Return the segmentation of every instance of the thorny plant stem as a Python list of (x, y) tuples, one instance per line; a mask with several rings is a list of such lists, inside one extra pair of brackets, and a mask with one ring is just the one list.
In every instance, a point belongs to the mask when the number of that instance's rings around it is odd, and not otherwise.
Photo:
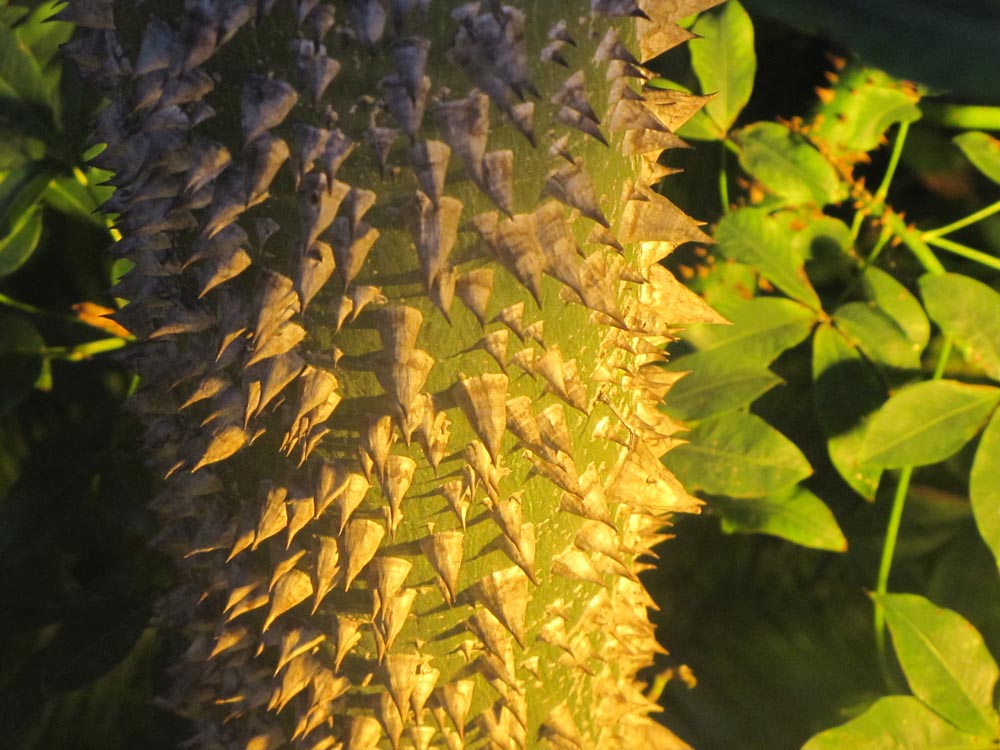
[[(906, 466), (901, 470), (894, 494), (888, 524), (883, 542), (876, 586), (876, 593), (881, 596), (887, 593), (892, 564), (899, 533), (903, 513), (914, 466)], [(874, 609), (873, 625), (880, 670), (888, 690), (893, 693), (900, 692), (902, 688), (890, 667), (890, 661), (886, 646), (886, 636), (885, 613), (881, 604), (876, 601)], [(945, 337), (931, 380), (940, 380), (952, 350), (952, 340)]]
[(937, 238), (975, 223), (995, 213), (1000, 212), (1000, 200), (961, 219), (936, 229), (928, 230), (923, 233), (925, 240), (932, 238)]
[(979, 263), (996, 270), (1000, 270), (1000, 258), (974, 249), (963, 244), (939, 237), (927, 237), (925, 234), (925, 240), (927, 244)]

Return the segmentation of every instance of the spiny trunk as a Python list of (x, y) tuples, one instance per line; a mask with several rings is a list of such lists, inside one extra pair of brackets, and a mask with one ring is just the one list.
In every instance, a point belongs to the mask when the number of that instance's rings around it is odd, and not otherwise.
[(161, 608), (191, 639), (165, 702), (197, 724), (194, 747), (256, 750), (333, 748), (668, 748), (680, 743), (648, 716), (656, 709), (635, 677), (658, 648), (645, 612), (651, 601), (636, 577), (670, 513), (697, 508), (657, 459), (672, 444), (673, 425), (656, 409), (673, 377), (660, 368), (664, 344), (680, 324), (715, 317), (657, 263), (681, 242), (706, 239), (691, 220), (650, 188), (667, 172), (657, 158), (680, 142), (671, 132), (701, 104), (696, 97), (642, 90), (644, 62), (688, 38), (673, 22), (715, 0), (469, 3), (434, 0), (122, 0), (74, 0), (63, 15), (84, 28), (67, 49), (88, 78), (112, 98), (95, 136), (109, 146), (95, 161), (116, 173), (111, 209), (124, 236), (113, 252), (136, 263), (115, 293), (132, 301), (116, 317), (141, 339), (132, 356), (143, 383), (132, 404), (147, 422), (147, 452), (167, 478), (154, 504), (164, 523), (158, 543), (175, 557), (184, 581)]

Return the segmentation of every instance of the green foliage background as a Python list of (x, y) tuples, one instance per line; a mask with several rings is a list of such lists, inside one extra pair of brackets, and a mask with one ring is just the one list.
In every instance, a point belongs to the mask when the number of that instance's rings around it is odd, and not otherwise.
[[(696, 147), (674, 161), (686, 174), (670, 182), (671, 200), (711, 224), (717, 247), (677, 254), (672, 267), (733, 322), (733, 326), (692, 328), (674, 347), (671, 371), (694, 370), (673, 389), (668, 413), (690, 427), (689, 445), (668, 455), (671, 469), (710, 503), (705, 515), (681, 522), (647, 581), (662, 608), (663, 676), (693, 671), (698, 683), (658, 682), (670, 727), (698, 748), (875, 748), (997, 745), (994, 655), (1000, 651), (1000, 521), (1000, 293), (1000, 144), (983, 130), (1000, 130), (996, 81), (996, 9), (973, 2), (876, 4), (895, 29), (889, 41), (872, 5), (754, 0), (750, 16), (732, 0), (695, 21), (690, 53), (653, 83), (718, 94), (683, 133)], [(171, 748), (184, 730), (151, 704), (176, 645), (158, 627), (152, 601), (171, 584), (171, 571), (144, 544), (155, 532), (142, 504), (152, 493), (123, 403), (134, 383), (111, 353), (128, 340), (78, 303), (117, 306), (107, 291), (120, 272), (103, 253), (114, 232), (94, 210), (111, 194), (98, 171), (86, 167), (88, 123), (99, 106), (56, 55), (72, 29), (49, 18), (59, 3), (0, 0), (0, 602), (0, 735), (10, 748)], [(756, 15), (758, 9), (833, 38), (832, 43)], [(906, 86), (871, 65), (926, 83)]]

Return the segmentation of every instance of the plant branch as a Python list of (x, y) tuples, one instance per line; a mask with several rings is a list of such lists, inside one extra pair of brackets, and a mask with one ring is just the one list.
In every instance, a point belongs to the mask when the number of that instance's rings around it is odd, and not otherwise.
[(965, 217), (949, 224), (932, 230), (928, 230), (923, 233), (925, 239), (939, 237), (968, 226), (1000, 211), (1000, 201), (998, 201)]
[(899, 163), (904, 144), (908, 133), (909, 123), (903, 120), (900, 125), (893, 143), (893, 148), (886, 171), (879, 186), (874, 195), (874, 199), (877, 205), (881, 205), (885, 199)]
[(927, 237), (924, 234), (927, 244), (941, 249), (981, 264), (996, 270), (1000, 270), (1000, 258), (969, 247), (965, 245), (944, 238), (936, 237)]
[(128, 339), (117, 337), (110, 337), (87, 342), (73, 346), (46, 347), (43, 351), (43, 355), (51, 359), (59, 359), (69, 361), (77, 361), (88, 359), (92, 356), (120, 349), (130, 343)]
[(922, 233), (915, 228), (906, 224), (900, 215), (892, 211), (885, 211), (881, 219), (890, 229), (894, 236), (904, 243), (928, 272), (935, 273), (944, 273), (946, 269), (923, 238)]
[(923, 103), (923, 119), (941, 126), (946, 127), (967, 130), (1000, 130), (1000, 107), (994, 106), (981, 106), (948, 104), (927, 101)]

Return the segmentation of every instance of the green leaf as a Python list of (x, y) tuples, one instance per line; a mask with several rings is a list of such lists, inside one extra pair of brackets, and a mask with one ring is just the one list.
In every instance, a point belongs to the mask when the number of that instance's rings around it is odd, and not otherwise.
[(809, 130), (809, 139), (823, 144), (824, 153), (847, 157), (850, 162), (857, 161), (862, 155), (879, 147), (888, 129), (898, 122), (913, 122), (921, 118), (921, 112), (917, 104), (919, 96), (912, 85), (899, 82), (879, 70), (865, 66), (857, 62), (850, 62), (843, 70), (839, 71), (833, 84), (814, 113)]
[(772, 192), (792, 205), (814, 203), (821, 206), (839, 202), (848, 196), (846, 187), (841, 181), (834, 167), (812, 146), (800, 136), (791, 132), (786, 126), (772, 122), (758, 122), (734, 133), (734, 138), (741, 148), (739, 159), (742, 168)]
[(841, 284), (852, 275), (853, 265), (851, 246), (852, 241), (850, 228), (842, 221), (826, 215), (814, 207), (804, 206), (795, 211), (782, 211), (773, 216), (787, 231), (794, 252), (805, 260), (807, 276), (814, 285)]
[(670, 451), (663, 458), (664, 463), (688, 489), (735, 497), (762, 497), (792, 485), (812, 474), (812, 469), (805, 457), (791, 441), (759, 417), (750, 413), (729, 411), (702, 422), (686, 436), (689, 442)]
[(53, 165), (46, 161), (32, 161), (24, 164), (8, 173), (0, 183), (0, 234), (6, 234), (34, 207), (44, 192), (55, 173)]
[(725, 136), (748, 101), (752, 92), (756, 67), (753, 26), (748, 14), (736, 0), (730, 1), (699, 16), (691, 31), (702, 38), (693, 41), (689, 46), (692, 67), (701, 85), (702, 93), (718, 93), (705, 107), (704, 111), (721, 138)]
[(30, 391), (42, 371), (43, 355), (45, 343), (40, 333), (31, 323), (18, 316), (0, 313), (0, 413), (13, 409)]
[(860, 447), (859, 461), (885, 468), (928, 465), (944, 460), (958, 451), (979, 431), (1000, 399), (1000, 388), (972, 385), (949, 380), (938, 380), (918, 383), (904, 388), (890, 398), (873, 417)]
[(919, 279), (920, 290), (929, 316), (947, 336), (951, 337), (967, 362), (982, 371), (994, 380), (1000, 381), (1000, 294), (981, 282), (961, 274), (948, 273), (944, 274), (927, 274)]
[(752, 266), (763, 276), (788, 295), (818, 310), (820, 306), (819, 298), (805, 274), (803, 257), (795, 252), (787, 232), (763, 209), (745, 208), (728, 213), (718, 225), (715, 235), (720, 251), (729, 258)]
[(821, 325), (813, 338), (812, 361), (814, 388), (813, 393), (820, 422), (827, 437), (828, 452), (832, 463), (843, 479), (864, 498), (873, 500), (879, 483), (881, 468), (861, 464), (858, 459), (858, 450), (864, 438), (868, 417), (885, 401), (885, 392), (874, 369), (846, 339), (832, 326)]
[(853, 344), (875, 363), (900, 370), (918, 373), (921, 369), (919, 350), (890, 316), (872, 303), (860, 302), (849, 302), (837, 308), (833, 315), (834, 324)]
[(980, 534), (992, 552), (1000, 568), (1000, 410), (996, 410), (983, 433), (976, 452), (970, 476), (970, 500), (975, 520)]
[(973, 131), (963, 133), (955, 137), (953, 141), (978, 171), (995, 183), (1000, 183), (1000, 141), (984, 132)]
[(730, 364), (739, 368), (765, 367), (784, 351), (798, 344), (808, 336), (816, 315), (803, 305), (788, 299), (773, 297), (758, 297), (747, 300), (726, 300), (722, 314), (732, 321), (732, 325), (696, 324), (689, 326), (682, 335), (683, 341), (696, 351), (670, 362), (669, 369), (676, 371), (699, 368), (704, 364), (710, 368), (713, 361)]
[(921, 304), (909, 290), (886, 272), (873, 266), (868, 266), (861, 276), (861, 282), (865, 295), (894, 320), (914, 345), (919, 353), (925, 349), (930, 339), (930, 324)]
[(106, 228), (105, 219), (97, 210), (100, 203), (109, 198), (112, 191), (110, 188), (85, 185), (80, 182), (75, 175), (55, 179), (51, 182), (42, 197), (45, 202), (57, 210), (93, 225), (102, 229)]
[(52, 113), (46, 84), (41, 70), (25, 44), (17, 36), (11, 29), (0, 24), (0, 118), (7, 119), (25, 114), (33, 121), (21, 122), (11, 119), (11, 125), (28, 128), (39, 126), (47, 132), (32, 134), (36, 137), (51, 134)]
[(964, 732), (996, 737), (1000, 735), (1000, 721), (993, 705), (993, 693), (1000, 671), (977, 630), (959, 614), (936, 606), (923, 597), (909, 594), (873, 594), (875, 602), (883, 607), (897, 657), (913, 693), (935, 711)]
[(787, 490), (764, 497), (739, 499), (724, 497), (713, 497), (709, 502), (712, 511), (721, 517), (721, 527), (724, 533), (761, 533), (779, 537), (806, 547), (841, 552), (847, 550), (847, 542), (831, 511), (821, 499), (799, 484)]
[(698, 357), (689, 354), (670, 363), (675, 371), (687, 369), (688, 360), (697, 359), (697, 367), (671, 387), (669, 400), (666, 406), (668, 414), (677, 419), (684, 420), (704, 419), (720, 412), (750, 403), (762, 394), (784, 381), (763, 365), (744, 365), (738, 361), (734, 363), (715, 357)]
[(34, 210), (22, 215), (8, 234), (0, 236), (0, 278), (12, 274), (31, 256), (37, 247), (41, 236), (43, 224), (41, 210)]
[(802, 750), (987, 750), (996, 746), (990, 737), (974, 737), (960, 731), (912, 696), (893, 695), (879, 699), (861, 715), (842, 725), (825, 731), (813, 737), (803, 746)]
[(52, 62), (58, 53), (60, 45), (68, 41), (72, 35), (73, 24), (63, 21), (57, 21), (52, 18), (63, 4), (62, 0), (46, 0), (38, 5), (23, 22), (16, 27), (16, 35), (29, 49), (38, 66), (43, 69)]

